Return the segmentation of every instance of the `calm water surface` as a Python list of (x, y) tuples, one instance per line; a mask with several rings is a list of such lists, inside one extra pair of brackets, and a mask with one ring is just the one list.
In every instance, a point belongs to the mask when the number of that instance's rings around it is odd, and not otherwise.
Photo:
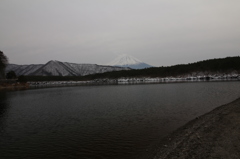
[(31, 90), (0, 92), (0, 158), (69, 158), (92, 159), (135, 159), (148, 157), (152, 155), (151, 148), (156, 144), (166, 135), (190, 120), (211, 110), (218, 106), (232, 101), (240, 96), (240, 81), (233, 82), (210, 82), (188, 83), (153, 84), (135, 85), (118, 85), (88, 86), (36, 89)]

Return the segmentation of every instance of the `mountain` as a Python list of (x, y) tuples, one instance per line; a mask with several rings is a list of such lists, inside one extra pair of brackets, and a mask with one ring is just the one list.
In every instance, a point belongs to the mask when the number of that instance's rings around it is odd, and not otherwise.
[(28, 75), (42, 67), (45, 64), (37, 64), (25, 65), (9, 64), (8, 64), (5, 70), (6, 73), (10, 71), (14, 71), (15, 72), (17, 76), (22, 75)]
[(240, 80), (240, 56), (235, 56), (237, 57), (229, 57), (216, 59), (212, 59), (186, 64), (180, 64), (172, 66), (152, 67), (153, 68), (141, 69), (135, 69), (128, 71), (109, 72), (109, 73), (98, 74), (93, 76), (89, 75), (89, 79), (102, 79), (107, 78), (111, 79), (111, 78), (115, 79), (125, 77), (133, 78), (146, 77), (158, 77), (162, 78), (169, 77), (171, 78), (174, 77), (178, 78), (183, 77), (187, 77), (196, 76), (194, 77), (203, 76), (213, 76), (226, 77), (230, 75), (233, 77), (234, 76), (239, 78)]
[(119, 56), (111, 62), (106, 65), (114, 66), (127, 67), (134, 69), (141, 69), (145, 68), (154, 67), (150, 65), (145, 63), (134, 57), (126, 54), (124, 54)]
[(10, 64), (7, 66), (5, 71), (7, 72), (11, 71), (11, 70), (15, 72), (17, 76), (21, 75), (30, 76), (81, 76), (99, 73), (124, 70), (130, 70), (130, 68), (119, 67), (113, 66), (103, 66), (95, 64), (80, 64), (64, 62), (56, 61), (49, 61), (48, 63), (35, 65), (34, 64), (28, 65), (22, 65)]

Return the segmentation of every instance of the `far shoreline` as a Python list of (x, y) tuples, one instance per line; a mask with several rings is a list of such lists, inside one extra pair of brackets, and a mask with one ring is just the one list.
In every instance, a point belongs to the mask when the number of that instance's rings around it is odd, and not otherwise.
[(13, 83), (6, 83), (0, 84), (0, 90), (16, 90), (23, 89), (27, 89), (31, 86), (27, 83), (22, 83), (17, 82)]
[(219, 79), (217, 80), (193, 80), (165, 81), (154, 81), (134, 82), (110, 82), (106, 82), (86, 81), (36, 81), (32, 82), (32, 81), (27, 82), (23, 82), (5, 83), (0, 84), (0, 91), (9, 90), (13, 90), (11, 91), (18, 90), (38, 89), (40, 88), (50, 88), (65, 87), (69, 87), (88, 86), (95, 86), (114, 85), (136, 85), (155, 84), (168, 84), (185, 83), (189, 83), (208, 82), (231, 82), (240, 81), (240, 79)]

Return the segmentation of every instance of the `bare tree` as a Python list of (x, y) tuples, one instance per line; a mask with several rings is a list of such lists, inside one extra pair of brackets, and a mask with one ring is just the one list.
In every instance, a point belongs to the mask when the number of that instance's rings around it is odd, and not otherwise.
[(0, 51), (0, 78), (5, 78), (5, 69), (8, 63), (8, 60), (7, 55), (6, 57), (2, 51)]

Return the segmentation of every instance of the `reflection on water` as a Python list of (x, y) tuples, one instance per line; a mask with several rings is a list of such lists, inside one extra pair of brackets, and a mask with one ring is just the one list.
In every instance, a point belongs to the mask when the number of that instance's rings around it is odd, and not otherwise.
[(23, 91), (7, 92), (1, 92), (0, 120), (1, 124), (0, 139), (0, 158), (54, 158), (109, 159), (126, 159), (145, 158), (152, 155), (151, 146), (159, 142), (161, 138), (185, 123), (190, 120), (211, 110), (216, 107), (229, 102), (239, 97), (240, 93), (239, 86), (240, 82), (204, 82), (202, 83), (182, 83), (160, 84), (132, 85), (122, 85), (86, 86), (36, 89)]
[(7, 110), (8, 106), (7, 92), (0, 92), (0, 124), (1, 122), (1, 121), (5, 114)]

